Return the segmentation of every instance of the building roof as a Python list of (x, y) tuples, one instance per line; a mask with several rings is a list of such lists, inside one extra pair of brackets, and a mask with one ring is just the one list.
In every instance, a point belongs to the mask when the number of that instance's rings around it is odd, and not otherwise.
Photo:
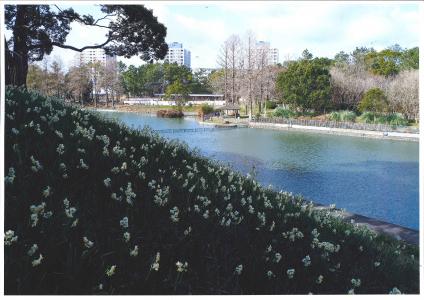
[[(223, 94), (188, 94), (188, 96), (193, 97), (223, 97)], [(158, 94), (154, 94), (154, 96), (163, 96), (166, 94), (160, 93)], [(176, 94), (171, 94), (174, 95)]]
[(221, 107), (218, 107), (217, 110), (240, 110), (240, 106), (238, 104), (228, 103), (227, 104)]

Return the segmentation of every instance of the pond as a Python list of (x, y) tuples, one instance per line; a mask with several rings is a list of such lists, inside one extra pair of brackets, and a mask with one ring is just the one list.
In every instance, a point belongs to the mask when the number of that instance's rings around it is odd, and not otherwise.
[[(183, 140), (192, 148), (198, 148), (203, 155), (222, 162), (243, 173), (254, 173), (257, 180), (264, 185), (271, 185), (277, 190), (283, 190), (299, 194), (314, 202), (328, 205), (333, 204), (348, 211), (418, 230), (419, 226), (419, 146), (418, 142), (384, 140), (313, 133), (247, 128), (240, 128), (229, 130), (218, 130), (210, 132), (194, 132), (163, 134), (166, 138)], [(174, 119), (166, 119), (142, 114), (118, 112), (103, 112), (106, 116), (117, 118), (131, 127), (142, 127), (147, 125), (154, 129), (189, 128), (201, 127), (194, 118)]]

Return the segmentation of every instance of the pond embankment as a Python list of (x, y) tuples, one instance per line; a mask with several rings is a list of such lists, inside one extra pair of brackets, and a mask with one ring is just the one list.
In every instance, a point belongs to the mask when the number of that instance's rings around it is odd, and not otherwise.
[(254, 128), (270, 129), (279, 130), (293, 130), (302, 131), (317, 132), (326, 134), (330, 134), (362, 137), (393, 140), (414, 141), (419, 142), (419, 134), (412, 133), (390, 132), (388, 131), (384, 132), (380, 131), (362, 130), (351, 129), (310, 126), (296, 125), (273, 123), (249, 122), (249, 127)]

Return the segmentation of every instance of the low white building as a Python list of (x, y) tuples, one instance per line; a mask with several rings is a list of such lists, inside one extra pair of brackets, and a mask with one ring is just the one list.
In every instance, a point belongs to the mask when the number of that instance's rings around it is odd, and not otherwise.
[[(216, 107), (221, 106), (225, 104), (222, 94), (188, 94), (189, 97), (185, 105), (196, 105), (207, 104)], [(129, 98), (128, 100), (124, 100), (124, 104), (133, 105), (171, 105), (176, 105), (175, 101), (171, 100), (164, 99), (165, 94), (155, 94), (155, 97), (135, 98)]]

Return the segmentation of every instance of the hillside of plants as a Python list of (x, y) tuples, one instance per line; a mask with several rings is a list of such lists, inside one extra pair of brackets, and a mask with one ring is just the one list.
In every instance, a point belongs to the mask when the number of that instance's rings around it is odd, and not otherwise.
[(138, 131), (95, 114), (27, 90), (7, 87), (5, 117), (5, 190), (4, 285), (6, 294), (306, 294), (378, 294), (419, 293), (419, 248), (372, 232), (354, 223), (342, 221), (337, 209), (316, 210), (299, 196), (261, 186), (254, 178), (237, 173), (219, 163), (208, 160), (179, 142), (165, 140), (148, 129)]

